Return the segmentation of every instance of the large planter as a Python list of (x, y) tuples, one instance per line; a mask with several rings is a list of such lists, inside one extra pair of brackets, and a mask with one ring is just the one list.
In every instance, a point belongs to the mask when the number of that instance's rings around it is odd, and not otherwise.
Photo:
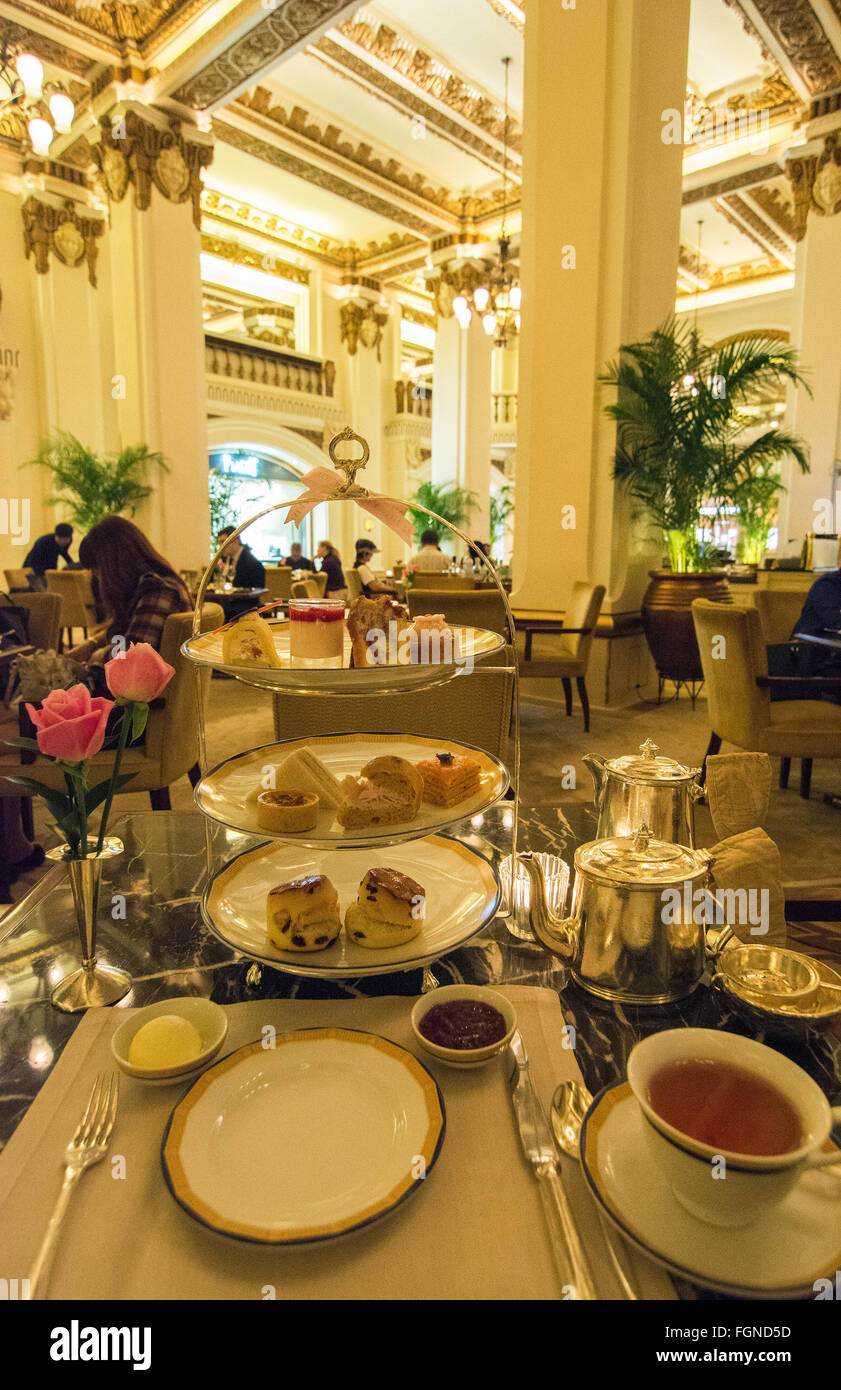
[(726, 572), (720, 569), (699, 573), (677, 573), (662, 569), (649, 571), (651, 581), (643, 599), (642, 620), (648, 644), (661, 679), (686, 682), (703, 681), (703, 674), (690, 605), (697, 598), (726, 603), (732, 603)]

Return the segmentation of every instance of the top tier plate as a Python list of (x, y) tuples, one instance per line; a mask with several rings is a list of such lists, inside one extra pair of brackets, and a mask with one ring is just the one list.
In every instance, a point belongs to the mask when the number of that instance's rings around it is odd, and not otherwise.
[(182, 654), (193, 662), (222, 671), (250, 685), (279, 690), (314, 691), (323, 694), (358, 694), (399, 690), (419, 686), (430, 686), (446, 682), (478, 659), (501, 649), (505, 643), (503, 637), (495, 632), (473, 627), (453, 626), (454, 648), (459, 660), (447, 662), (351, 668), (351, 639), (345, 631), (343, 668), (307, 668), (292, 665), (289, 650), (289, 621), (270, 620), (274, 646), (281, 664), (278, 668), (265, 668), (243, 664), (228, 664), (222, 660), (222, 628), (195, 636), (183, 643)]

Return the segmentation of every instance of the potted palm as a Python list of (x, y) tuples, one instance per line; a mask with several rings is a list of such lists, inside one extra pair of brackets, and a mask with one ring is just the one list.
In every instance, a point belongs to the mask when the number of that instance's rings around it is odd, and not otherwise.
[(47, 499), (50, 504), (61, 504), (73, 525), (85, 533), (106, 516), (127, 512), (131, 517), (142, 502), (153, 493), (154, 487), (144, 479), (149, 466), (169, 471), (162, 455), (143, 444), (128, 446), (111, 455), (100, 456), (68, 432), (55, 430), (52, 435), (41, 443), (37, 456), (24, 466), (38, 465), (51, 474), (58, 493)]
[(717, 345), (702, 343), (694, 326), (671, 319), (642, 341), (623, 346), (619, 361), (610, 364), (598, 380), (617, 389), (617, 399), (604, 407), (618, 427), (613, 473), (662, 536), (669, 565), (649, 572), (651, 580), (642, 604), (643, 626), (661, 679), (696, 681), (703, 679), (690, 606), (695, 597), (730, 602), (726, 573), (715, 565), (715, 552), (698, 541), (702, 505), (738, 502), (738, 494), (789, 456), (806, 472), (809, 466), (803, 442), (784, 430), (772, 426), (750, 436), (747, 429), (753, 418), (747, 409), (761, 395), (791, 383), (805, 387), (794, 350), (772, 335), (747, 333)]

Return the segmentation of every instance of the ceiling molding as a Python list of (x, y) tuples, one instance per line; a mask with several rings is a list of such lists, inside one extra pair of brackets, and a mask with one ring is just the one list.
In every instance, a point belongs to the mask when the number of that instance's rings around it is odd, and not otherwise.
[(320, 32), (339, 20), (355, 7), (346, 0), (272, 0), (272, 10), (261, 20), (257, 10), (253, 27), (174, 92), (173, 98), (196, 110), (205, 111), (231, 100), (265, 73), (315, 39)]
[(526, 0), (512, 0), (486, 0), (495, 13), (509, 22), (519, 33), (524, 34), (526, 25), (519, 15), (525, 15), (526, 7)]
[(739, 194), (728, 194), (724, 198), (713, 200), (713, 206), (744, 235), (749, 236), (763, 253), (774, 258), (788, 269), (793, 269), (795, 259), (791, 243), (786, 241), (774, 228), (769, 225), (756, 209)]
[[(394, 192), (426, 204), (456, 221), (465, 215), (465, 198), (442, 186), (434, 187), (423, 173), (410, 171), (400, 166), (394, 158), (376, 154), (369, 143), (363, 140), (348, 140), (335, 124), (320, 125), (304, 108), (294, 105), (288, 110), (278, 104), (272, 105), (272, 93), (266, 88), (257, 86), (251, 93), (242, 94), (232, 106), (266, 122), (288, 143), (306, 154), (314, 147), (318, 154), (343, 168), (349, 163), (356, 166), (375, 179), (392, 186)], [(501, 190), (496, 197), (467, 199), (470, 205), (469, 216), (482, 217), (494, 213), (501, 207)]]
[[(389, 68), (426, 95), (436, 100), (460, 118), (483, 132), (501, 145), (504, 139), (505, 109), (498, 101), (456, 72), (440, 58), (432, 55), (366, 11), (361, 12), (337, 26), (339, 34), (364, 52)], [(511, 151), (520, 152), (523, 132), (509, 114), (508, 146)]]
[(311, 271), (292, 262), (280, 261), (272, 252), (266, 253), (232, 240), (214, 236), (202, 229), (201, 242), (201, 250), (203, 254), (211, 255), (270, 274), (282, 279), (303, 285), (309, 285)]
[(726, 4), (740, 12), (745, 28), (757, 38), (772, 61), (776, 62), (806, 100), (841, 86), (841, 59), (833, 46), (809, 0), (726, 0)]
[(790, 241), (795, 240), (795, 225), (793, 207), (784, 194), (779, 188), (766, 185), (761, 185), (750, 190), (748, 195), (751, 201), (758, 206), (763, 216), (771, 223)]
[[(307, 49), (308, 55), (321, 60), (333, 71), (355, 83), (380, 100), (390, 105), (408, 120), (419, 119), (434, 134), (477, 158), (496, 173), (503, 172), (502, 146), (489, 143), (489, 138), (448, 111), (442, 111), (414, 91), (389, 78), (359, 53), (326, 36)], [(520, 157), (512, 148), (509, 152), (509, 178), (516, 182), (520, 177)]]
[(404, 207), (392, 202), (349, 178), (343, 178), (329, 170), (322, 168), (255, 134), (218, 119), (213, 120), (213, 132), (217, 139), (339, 197), (354, 203), (428, 240), (440, 231), (440, 222), (430, 222)]
[(780, 164), (776, 163), (768, 164), (737, 174), (725, 177), (709, 183), (685, 190), (682, 195), (682, 205), (686, 206), (698, 202), (706, 201), (729, 192), (756, 186), (781, 177), (784, 172)]
[(185, 7), (185, 0), (143, 0), (142, 4), (124, 4), (117, 0), (112, 3), (78, 3), (74, 0), (41, 0), (41, 7), (67, 19), (73, 19), (95, 32), (121, 44), (127, 39), (137, 44), (151, 35), (177, 11)]
[(44, 62), (67, 73), (83, 78), (89, 74), (93, 61), (90, 57), (38, 31), (4, 18), (2, 22), (3, 36), (9, 44), (23, 44), (28, 52), (32, 52)]

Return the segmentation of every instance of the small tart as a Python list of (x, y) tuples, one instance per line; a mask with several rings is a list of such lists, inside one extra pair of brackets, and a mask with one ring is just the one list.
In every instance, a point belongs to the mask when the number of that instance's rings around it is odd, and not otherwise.
[(298, 832), (315, 828), (319, 805), (319, 797), (307, 791), (267, 790), (259, 794), (257, 801), (257, 817), (258, 825), (261, 829), (280, 832)]

